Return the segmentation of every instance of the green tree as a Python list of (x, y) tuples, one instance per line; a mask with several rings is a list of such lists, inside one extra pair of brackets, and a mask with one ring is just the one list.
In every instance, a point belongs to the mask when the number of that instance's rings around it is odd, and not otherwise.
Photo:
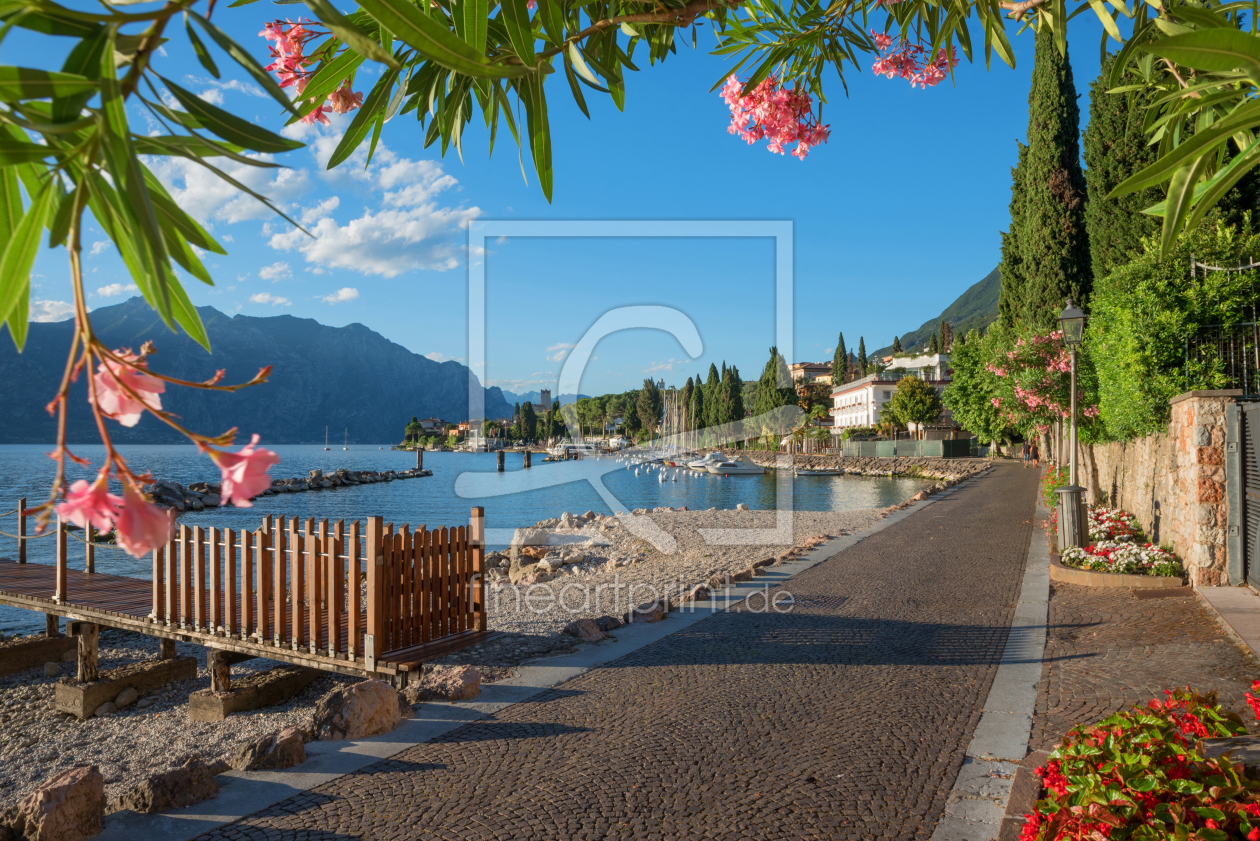
[(935, 387), (914, 376), (907, 375), (900, 380), (895, 391), (881, 413), (889, 415), (901, 425), (906, 426), (911, 423), (926, 424), (935, 422), (940, 416), (943, 410), (942, 402)]
[(951, 328), (947, 321), (942, 320), (940, 326), (940, 352), (950, 352), (953, 342), (953, 336)]
[(689, 416), (691, 429), (703, 429), (706, 425), (705, 387), (701, 381), (699, 374), (697, 374), (691, 398)]
[(1025, 290), (1024, 268), (1020, 244), (1020, 232), (1024, 224), (1026, 199), (1025, 182), (1028, 147), (1017, 140), (1018, 153), (1016, 166), (1011, 169), (1012, 181), (1008, 230), (1001, 233), (1000, 264), (999, 323), (1008, 330), (1012, 329), (1021, 321)]
[(520, 425), (523, 438), (530, 441), (536, 440), (538, 436), (538, 417), (531, 402), (528, 401), (521, 404), (521, 416)]
[(860, 337), (857, 358), (855, 379), (863, 377), (867, 375), (868, 359), (864, 341), (864, 337)]
[(838, 337), (831, 366), (831, 376), (833, 385), (838, 386), (848, 382), (848, 353), (842, 331)]
[[(1093, 276), (1098, 280), (1143, 252), (1141, 240), (1160, 230), (1160, 219), (1141, 212), (1162, 199), (1161, 191), (1155, 186), (1114, 198), (1108, 195), (1118, 184), (1153, 163), (1157, 156), (1157, 148), (1150, 145), (1142, 127), (1152, 95), (1145, 88), (1109, 95), (1115, 56), (1109, 53), (1090, 89), (1090, 118), (1082, 138), (1089, 200), (1085, 210)], [(1140, 81), (1136, 74), (1126, 73), (1122, 84), (1131, 85)]]
[(953, 418), (962, 428), (975, 434), (982, 443), (1010, 440), (1011, 431), (1005, 417), (992, 402), (997, 397), (996, 378), (987, 367), (1000, 343), (982, 336), (974, 329), (955, 344), (950, 363), (953, 373), (951, 381), (942, 394), (942, 404), (951, 411)]
[(653, 433), (657, 430), (660, 420), (662, 409), (662, 393), (652, 378), (646, 378), (638, 394), (636, 402), (636, 412), (641, 428), (648, 433)]
[(715, 364), (711, 363), (704, 389), (704, 407), (705, 427), (715, 427), (720, 425), (720, 386), (721, 382), (719, 373)]
[(937, 332), (932, 332), (928, 345), (928, 354), (935, 354), (940, 352), (940, 346), (938, 341)]
[(680, 397), (681, 405), (687, 413), (685, 427), (689, 431), (692, 427), (692, 417), (690, 413), (692, 404), (693, 394), (695, 390), (695, 384), (692, 378), (688, 377), (684, 387), (681, 392)]
[(1086, 185), (1080, 162), (1079, 107), (1066, 45), (1061, 52), (1049, 27), (1041, 27), (1036, 37), (1035, 60), (1029, 97), (1028, 149), (1024, 179), (1025, 201), (1023, 223), (1018, 235), (1024, 287), (1021, 314), (1026, 329), (1045, 330), (1054, 327), (1067, 297), (1087, 307), (1093, 278), (1085, 219)]
[(723, 383), (724, 399), (725, 422), (733, 422), (742, 421), (746, 414), (743, 399), (743, 385), (737, 367), (731, 366), (727, 372), (727, 376)]
[[(769, 350), (769, 358), (758, 381), (753, 410), (753, 416), (764, 416), (783, 406), (792, 405), (797, 401), (785, 360), (773, 345)], [(763, 435), (782, 435), (786, 430), (773, 423), (763, 425), (761, 431)]]
[(904, 352), (901, 342), (899, 337), (895, 336), (892, 345), (892, 352), (895, 354), (899, 354)]

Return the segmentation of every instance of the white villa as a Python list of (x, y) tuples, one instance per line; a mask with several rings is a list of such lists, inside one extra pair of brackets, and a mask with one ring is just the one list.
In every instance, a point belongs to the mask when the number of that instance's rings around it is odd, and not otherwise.
[[(875, 426), (879, 423), (882, 409), (891, 398), (899, 380), (908, 375), (919, 377), (935, 387), (939, 395), (950, 381), (949, 355), (940, 353), (894, 358), (892, 368), (835, 387), (832, 392), (833, 407), (830, 411), (836, 433), (846, 428)], [(949, 414), (947, 410), (941, 421), (948, 423)]]

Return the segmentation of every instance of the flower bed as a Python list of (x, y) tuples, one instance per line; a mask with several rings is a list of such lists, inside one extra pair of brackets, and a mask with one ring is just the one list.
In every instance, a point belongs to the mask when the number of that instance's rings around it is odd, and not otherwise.
[(1179, 577), (1185, 575), (1180, 562), (1172, 550), (1146, 542), (1134, 515), (1123, 510), (1091, 506), (1088, 516), (1090, 544), (1083, 548), (1072, 547), (1064, 550), (1061, 556), (1062, 565), (1091, 571), (1123, 574)]
[(1052, 753), (1046, 765), (1036, 770), (1045, 788), (1045, 799), (1038, 800), (1021, 833), (1021, 841), (1065, 841), (1079, 839), (1184, 839), (1192, 841), (1260, 840), (1260, 783), (1249, 779), (1225, 757), (1206, 759), (1201, 739), (1245, 734), (1240, 717), (1221, 710), (1213, 693), (1202, 696), (1188, 689), (1166, 693), (1168, 699), (1117, 713), (1094, 726), (1073, 728)]
[(1055, 513), (1057, 506), (1057, 489), (1067, 485), (1069, 481), (1069, 469), (1065, 467), (1057, 467), (1051, 462), (1047, 467), (1041, 483), (1040, 492), (1043, 503), (1050, 512)]

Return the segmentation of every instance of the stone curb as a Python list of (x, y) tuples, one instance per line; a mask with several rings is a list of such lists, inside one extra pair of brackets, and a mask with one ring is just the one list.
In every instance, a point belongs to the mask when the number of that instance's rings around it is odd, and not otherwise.
[(1173, 577), (1102, 572), (1068, 567), (1062, 564), (1060, 556), (1052, 554), (1050, 560), (1049, 575), (1051, 580), (1074, 585), (1111, 588), (1156, 589), (1171, 589), (1188, 587), (1182, 578)]
[(453, 703), (426, 702), (418, 706), (415, 717), (405, 721), (391, 733), (351, 742), (311, 742), (306, 745), (308, 761), (301, 765), (277, 771), (230, 771), (215, 778), (221, 786), (219, 796), (176, 811), (152, 815), (123, 811), (106, 816), (104, 830), (93, 841), (186, 841), (324, 784), (495, 713), (642, 648), (783, 583), (869, 537), (965, 487), (995, 469), (991, 467), (906, 509), (890, 512), (868, 528), (827, 541), (799, 558), (764, 568), (757, 579), (712, 592), (710, 601), (687, 603), (670, 612), (665, 620), (651, 623), (634, 623), (619, 629), (617, 637), (581, 647), (576, 653), (521, 665), (517, 676), (485, 686), (476, 700)]
[(1043, 766), (1050, 756), (1049, 752), (1042, 750), (1032, 752), (1020, 762), (1013, 778), (1009, 797), (998, 835), (998, 841), (1018, 841), (1025, 821), (1024, 816), (1032, 812), (1042, 790), (1041, 780), (1035, 772), (1038, 767)]

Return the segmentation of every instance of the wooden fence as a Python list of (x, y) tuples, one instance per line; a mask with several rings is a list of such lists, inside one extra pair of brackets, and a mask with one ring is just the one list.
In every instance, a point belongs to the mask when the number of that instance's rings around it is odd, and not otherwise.
[[(150, 623), (192, 637), (212, 637), (270, 649), (273, 654), (290, 651), (359, 664), (370, 674), (385, 652), (422, 645), (465, 632), (486, 632), (484, 585), (484, 508), (473, 508), (469, 526), (433, 529), (385, 524), (381, 517), (368, 517), (364, 523), (267, 516), (258, 530), (250, 531), (182, 525), (168, 545), (153, 552)], [(76, 593), (68, 592), (67, 557), (64, 524), (58, 524), (55, 603), (74, 606)]]

